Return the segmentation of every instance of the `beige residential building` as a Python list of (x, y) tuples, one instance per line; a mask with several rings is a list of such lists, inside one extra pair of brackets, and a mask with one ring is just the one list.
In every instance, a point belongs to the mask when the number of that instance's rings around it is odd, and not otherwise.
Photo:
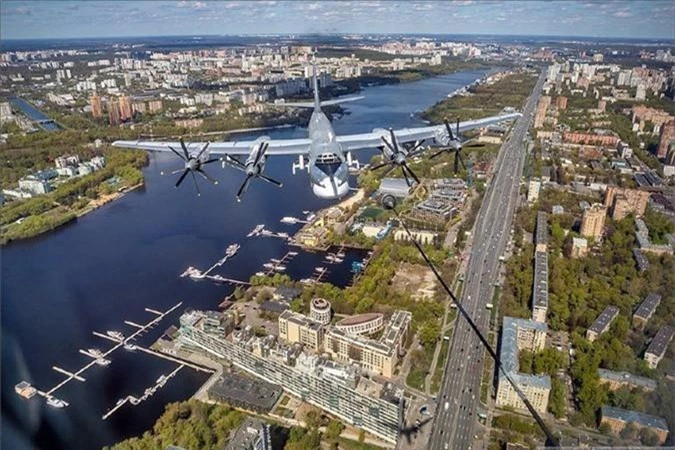
[(650, 195), (650, 192), (633, 189), (622, 188), (611, 186), (606, 189), (604, 201), (604, 206), (611, 209), (611, 217), (615, 220), (621, 220), (629, 214), (633, 213), (638, 217), (642, 216), (645, 212)]
[(665, 354), (668, 347), (675, 334), (675, 328), (665, 325), (660, 329), (652, 340), (644, 355), (644, 359), (651, 369), (656, 369), (661, 360)]
[[(542, 413), (546, 413), (551, 385), (550, 377), (546, 375), (532, 375), (519, 373), (519, 351), (524, 350), (539, 351), (544, 348), (547, 329), (546, 323), (504, 316), (502, 331), (502, 342), (500, 352), (500, 359), (505, 370), (536, 410)], [(499, 376), (496, 403), (499, 407), (508, 406), (526, 411), (526, 407), (504, 373), (500, 371)]]
[(584, 237), (589, 237), (597, 240), (602, 237), (607, 208), (599, 204), (594, 204), (583, 213), (580, 234)]
[(412, 316), (408, 311), (396, 310), (392, 316), (383, 333), (382, 337), (378, 340), (370, 339), (362, 335), (350, 334), (335, 327), (327, 332), (325, 338), (325, 350), (334, 359), (345, 364), (357, 363), (365, 370), (371, 373), (389, 378), (393, 376), (396, 364), (403, 353), (405, 339), (407, 335)]
[(640, 430), (646, 428), (655, 433), (658, 437), (658, 445), (662, 445), (666, 440), (669, 430), (667, 422), (661, 417), (650, 415), (635, 411), (616, 408), (608, 406), (601, 406), (601, 424), (608, 424), (614, 434), (619, 435), (628, 424), (632, 424)]
[(300, 343), (315, 352), (319, 352), (323, 350), (324, 334), (323, 324), (306, 316), (286, 310), (279, 317), (278, 321), (280, 338), (291, 343)]

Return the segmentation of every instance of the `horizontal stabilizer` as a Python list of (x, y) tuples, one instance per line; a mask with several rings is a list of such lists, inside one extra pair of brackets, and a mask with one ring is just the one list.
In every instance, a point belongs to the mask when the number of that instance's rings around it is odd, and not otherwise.
[[(348, 102), (355, 101), (365, 98), (364, 96), (353, 96), (351, 97), (339, 98), (320, 102), (320, 106), (327, 106), (339, 104)], [(315, 106), (313, 102), (281, 102), (277, 103), (274, 103), (274, 106), (288, 107), (305, 108), (314, 108)]]

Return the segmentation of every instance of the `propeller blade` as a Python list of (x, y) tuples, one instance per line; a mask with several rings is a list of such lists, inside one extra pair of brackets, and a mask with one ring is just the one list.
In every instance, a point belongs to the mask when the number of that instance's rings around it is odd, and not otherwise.
[(185, 156), (185, 160), (187, 161), (190, 158), (189, 153), (187, 147), (184, 142), (183, 138), (181, 136), (180, 141), (180, 143)]
[(402, 174), (408, 186), (408, 187), (412, 187), (412, 183), (406, 172), (405, 167), (402, 165), (400, 166)]
[[(384, 142), (386, 146), (392, 153), (396, 153), (395, 149), (394, 149), (388, 141), (382, 136), (381, 137), (382, 141)], [(383, 148), (381, 151), (386, 155), (384, 152)]]
[(279, 187), (282, 187), (283, 185), (284, 184), (280, 182), (264, 175), (262, 174), (258, 174), (257, 177), (267, 182), (275, 185)]
[(445, 124), (449, 139), (451, 140), (455, 140), (452, 130), (446, 117), (444, 120), (444, 124)]
[(409, 156), (415, 156), (419, 153), (421, 153), (421, 151), (420, 149), (423, 143), (423, 141), (420, 141), (409, 150), (408, 155)]
[(202, 169), (200, 167), (197, 171), (201, 176), (215, 185), (219, 184), (218, 183), (218, 181), (213, 178), (207, 173)]
[(267, 149), (269, 145), (268, 142), (262, 142), (259, 147), (254, 162), (254, 166), (257, 166), (260, 162), (264, 156)]
[(234, 167), (244, 171), (246, 170), (246, 166), (238, 160), (228, 155), (225, 156), (225, 161)]
[(184, 168), (183, 173), (179, 178), (175, 184), (176, 189), (182, 182), (187, 175), (188, 172), (190, 172), (189, 169), (185, 169)]
[(457, 151), (457, 155), (461, 164), (464, 168), (466, 171), (466, 166), (461, 155), (459, 151)]
[(403, 163), (402, 167), (404, 167), (408, 172), (411, 177), (415, 180), (417, 184), (420, 184), (420, 181), (413, 171), (410, 168), (407, 164), (408, 163)]
[(459, 127), (460, 121), (459, 117), (457, 117), (456, 124), (456, 131), (455, 136), (458, 137), (459, 137)]
[[(179, 170), (172, 171), (171, 174), (173, 175), (184, 171), (186, 169), (177, 169)], [(162, 175), (164, 174), (162, 171)]]
[(207, 142), (201, 150), (197, 156), (197, 160), (199, 160), (203, 154), (207, 149), (210, 144), (210, 142)]
[(180, 153), (170, 146), (168, 146), (169, 149), (180, 158), (180, 159), (185, 161), (185, 160), (184, 156), (180, 154)]
[(459, 170), (459, 151), (458, 149), (454, 151), (455, 155), (454, 162), (453, 173), (456, 174)]
[(430, 156), (430, 159), (433, 159), (437, 157), (443, 153), (445, 152), (445, 150), (441, 150), (435, 153)]
[(395, 153), (399, 153), (400, 151), (398, 145), (397, 140), (395, 136), (394, 132), (392, 128), (389, 128), (389, 130), (391, 138), (392, 143), (394, 147), (394, 151)]
[(391, 165), (393, 163), (389, 162), (385, 162), (381, 163), (371, 167), (370, 169), (371, 171), (376, 170), (385, 166)]
[(200, 164), (202, 164), (202, 165), (211, 163), (216, 162), (221, 160), (218, 158), (212, 158), (208, 160)]
[(241, 200), (242, 195), (247, 191), (250, 181), (253, 176), (248, 174), (238, 191), (236, 195), (236, 198), (239, 203)]
[(200, 196), (201, 194), (196, 178), (194, 171), (190, 171), (190, 172), (192, 176), (193, 182), (197, 192), (197, 195)]

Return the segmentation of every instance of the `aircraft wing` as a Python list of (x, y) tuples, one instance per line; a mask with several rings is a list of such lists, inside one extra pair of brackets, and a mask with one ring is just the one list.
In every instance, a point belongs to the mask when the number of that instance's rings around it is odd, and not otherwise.
[[(366, 148), (374, 148), (382, 145), (382, 141), (381, 137), (389, 137), (389, 131), (384, 129), (377, 129), (369, 133), (356, 134), (350, 135), (338, 135), (336, 138), (345, 152)], [(435, 139), (441, 144), (443, 139), (447, 139), (447, 132), (444, 124), (432, 126), (400, 129), (394, 131), (396, 138), (399, 143), (405, 143), (425, 140), (430, 139)], [(488, 117), (481, 119), (460, 122), (459, 127), (459, 133), (473, 129), (480, 128), (505, 121), (514, 120), (520, 117), (521, 113), (512, 113), (508, 114)], [(452, 132), (456, 132), (456, 124), (451, 124)]]
[[(301, 139), (287, 139), (275, 140), (271, 139), (267, 140), (269, 146), (266, 152), (267, 155), (296, 155), (308, 153), (309, 147), (311, 141), (306, 138)], [(209, 154), (245, 155), (249, 155), (253, 146), (257, 145), (260, 140), (241, 140), (243, 141), (211, 142), (208, 148)], [(170, 146), (180, 152), (181, 146), (180, 142), (140, 141), (115, 141), (112, 145), (118, 147), (160, 152), (171, 152)], [(207, 142), (191, 142), (186, 144), (191, 152), (198, 152)]]
[[(394, 131), (398, 143), (405, 143), (433, 139), (442, 144), (447, 140), (447, 132), (444, 124), (432, 126), (400, 129)], [(377, 129), (367, 133), (344, 135), (335, 136), (344, 151), (348, 151), (378, 147), (382, 145), (381, 136), (389, 137), (389, 131), (384, 129)], [(307, 137), (300, 139), (264, 139), (269, 145), (266, 153), (268, 156), (281, 155), (299, 155), (308, 153), (311, 142)], [(261, 138), (255, 140), (247, 140), (209, 143), (209, 154), (249, 155), (253, 147), (259, 143)], [(170, 146), (180, 152), (181, 142), (139, 141), (115, 141), (112, 145), (118, 147), (160, 152), (171, 152)], [(514, 113), (461, 122), (459, 126), (459, 133), (469, 130), (516, 119), (522, 115), (518, 113)], [(188, 144), (189, 150), (197, 153), (207, 142), (192, 142)], [(452, 123), (453, 132), (456, 126)]]

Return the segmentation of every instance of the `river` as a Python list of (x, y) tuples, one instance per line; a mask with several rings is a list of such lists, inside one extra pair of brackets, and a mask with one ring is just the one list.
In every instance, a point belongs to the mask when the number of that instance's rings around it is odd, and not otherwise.
[[(95, 366), (83, 375), (87, 382), (72, 381), (55, 394), (70, 403), (69, 408), (53, 409), (37, 396), (27, 401), (14, 393), (14, 385), (24, 379), (46, 391), (65, 377), (50, 368), (54, 365), (75, 371), (88, 359), (77, 351), (93, 347), (107, 349), (111, 343), (92, 335), (92, 331), (116, 330), (130, 332), (123, 320), (145, 323), (153, 317), (144, 307), (165, 310), (181, 300), (184, 304), (138, 342), (148, 346), (169, 326), (176, 323), (184, 308), (214, 309), (231, 288), (206, 282), (195, 282), (178, 276), (189, 265), (204, 269), (221, 258), (227, 245), (237, 242), (242, 246), (238, 255), (214, 273), (245, 280), (260, 269), (265, 261), (285, 254), (287, 244), (274, 238), (245, 238), (254, 225), (264, 223), (271, 230), (294, 232), (298, 227), (278, 223), (282, 216), (302, 217), (302, 210), (317, 210), (332, 203), (313, 197), (306, 173), (291, 174), (292, 157), (271, 158), (265, 173), (285, 183), (282, 190), (266, 183), (253, 183), (241, 204), (233, 197), (243, 179), (242, 173), (213, 164), (208, 167), (209, 173), (221, 181), (217, 187), (201, 183), (202, 195), (198, 198), (188, 178), (178, 190), (174, 190), (175, 177), (159, 175), (161, 170), (174, 170), (182, 166), (172, 154), (153, 155), (145, 171), (146, 185), (56, 231), (32, 240), (13, 243), (1, 250), (2, 431), (1, 448), (96, 449), (148, 430), (169, 402), (188, 399), (208, 377), (185, 367), (149, 400), (137, 406), (126, 405), (104, 422), (100, 417), (122, 397), (140, 394), (161, 375), (175, 369), (175, 364), (140, 352), (115, 351), (108, 367)], [(427, 108), (449, 93), (483, 75), (485, 71), (468, 71), (415, 82), (366, 88), (362, 93), (366, 99), (346, 105), (348, 113), (333, 123), (337, 134), (366, 132), (378, 127), (399, 127), (423, 125), (410, 113)], [(302, 254), (288, 268), (293, 277), (307, 277), (323, 258), (317, 254)], [(271, 138), (307, 136), (304, 128), (267, 131)], [(349, 267), (332, 268), (331, 280), (337, 284), (349, 282)]]

